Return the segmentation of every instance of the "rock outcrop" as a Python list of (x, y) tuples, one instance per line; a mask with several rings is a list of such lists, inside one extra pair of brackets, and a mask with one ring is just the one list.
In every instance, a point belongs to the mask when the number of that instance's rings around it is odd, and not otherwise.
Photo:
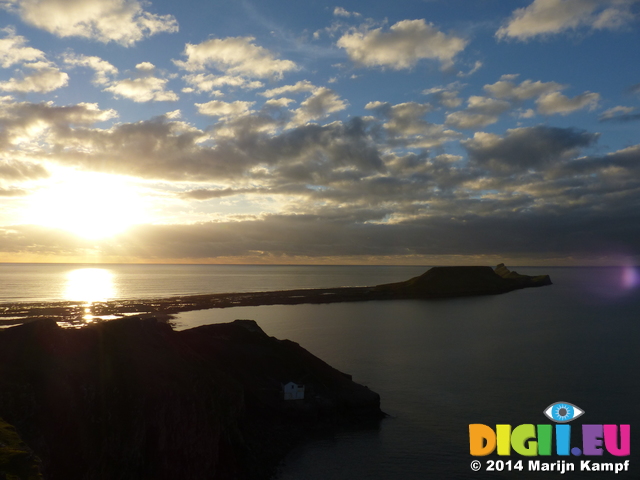
[[(121, 319), (77, 329), (63, 329), (53, 320), (41, 320), (0, 331), (0, 416), (13, 425), (42, 462), (42, 472), (48, 480), (91, 480), (95, 479), (152, 480), (253, 479), (267, 479), (286, 452), (311, 433), (341, 425), (380, 420), (379, 396), (290, 341), (267, 336), (254, 321), (238, 321), (228, 324), (208, 325), (184, 331), (174, 331), (168, 324), (152, 319)], [(305, 384), (305, 400), (284, 401), (281, 386), (290, 381)]]

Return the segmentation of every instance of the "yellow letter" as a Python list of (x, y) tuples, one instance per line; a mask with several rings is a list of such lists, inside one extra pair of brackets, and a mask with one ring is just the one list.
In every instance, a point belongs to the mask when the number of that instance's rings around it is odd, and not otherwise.
[(508, 456), (511, 452), (511, 444), (510, 440), (511, 432), (511, 425), (496, 425), (497, 439), (497, 455), (504, 455)]

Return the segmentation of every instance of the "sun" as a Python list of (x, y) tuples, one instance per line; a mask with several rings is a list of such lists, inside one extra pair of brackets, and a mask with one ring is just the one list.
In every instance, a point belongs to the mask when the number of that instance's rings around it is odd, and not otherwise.
[(135, 224), (144, 223), (145, 219), (143, 200), (134, 186), (129, 183), (126, 178), (107, 174), (71, 171), (55, 179), (50, 179), (49, 184), (36, 192), (32, 197), (26, 216), (27, 223), (61, 229), (87, 239), (101, 239), (120, 233)]

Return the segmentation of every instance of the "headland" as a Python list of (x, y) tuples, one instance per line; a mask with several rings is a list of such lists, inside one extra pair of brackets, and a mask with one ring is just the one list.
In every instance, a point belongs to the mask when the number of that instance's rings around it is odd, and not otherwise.
[[(9, 438), (0, 444), (0, 478), (38, 479), (38, 468), (47, 480), (79, 480), (108, 479), (137, 480), (268, 479), (288, 450), (311, 436), (332, 432), (339, 428), (376, 428), (383, 415), (378, 394), (352, 381), (351, 376), (338, 371), (293, 342), (267, 336), (254, 321), (244, 320), (177, 331), (163, 321), (130, 318), (98, 323), (79, 329), (64, 329), (51, 319), (42, 319), (0, 331), (0, 439)], [(285, 396), (287, 383), (295, 387), (295, 395)]]
[(433, 267), (421, 275), (401, 282), (371, 286), (234, 293), (221, 293), (135, 300), (116, 300), (104, 302), (95, 302), (88, 307), (77, 302), (27, 303), (0, 305), (0, 325), (18, 324), (40, 318), (54, 318), (59, 321), (83, 323), (82, 318), (88, 313), (97, 318), (141, 315), (166, 316), (184, 311), (245, 306), (313, 304), (409, 299), (428, 300), (469, 296), (502, 294), (515, 290), (552, 284), (549, 275), (530, 276), (520, 275), (501, 264), (494, 268), (487, 266)]

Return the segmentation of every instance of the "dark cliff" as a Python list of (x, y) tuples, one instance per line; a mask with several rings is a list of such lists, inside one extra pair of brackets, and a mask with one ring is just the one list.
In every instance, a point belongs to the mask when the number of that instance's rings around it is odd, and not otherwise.
[[(103, 479), (254, 479), (268, 478), (282, 456), (311, 431), (382, 418), (378, 395), (353, 381), (291, 341), (269, 338), (253, 321), (238, 321), (228, 324), (208, 325), (179, 332), (156, 320), (122, 319), (77, 329), (62, 329), (52, 320), (42, 320), (0, 331), (0, 416), (13, 425), (41, 461), (45, 480)], [(281, 386), (290, 381), (305, 384), (305, 400), (284, 401)]]

